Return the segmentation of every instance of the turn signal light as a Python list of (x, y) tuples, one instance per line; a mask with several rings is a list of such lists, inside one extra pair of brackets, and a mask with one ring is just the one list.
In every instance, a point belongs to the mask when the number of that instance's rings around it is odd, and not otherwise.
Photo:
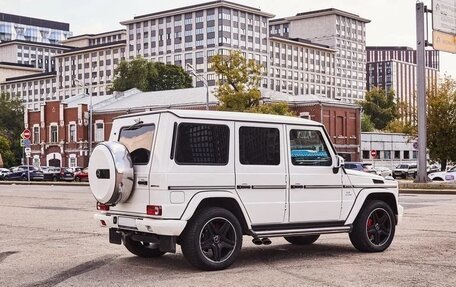
[(162, 206), (154, 205), (147, 205), (147, 206), (146, 210), (148, 215), (154, 215), (161, 216), (162, 214)]
[(109, 211), (109, 206), (101, 203), (99, 202), (97, 202), (97, 210), (105, 211)]

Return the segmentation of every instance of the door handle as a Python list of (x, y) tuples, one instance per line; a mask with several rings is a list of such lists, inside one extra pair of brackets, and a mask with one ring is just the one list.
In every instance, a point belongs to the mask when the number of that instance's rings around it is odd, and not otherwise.
[(246, 184), (241, 184), (243, 185), (237, 185), (237, 189), (251, 189), (251, 186)]
[(291, 185), (291, 189), (302, 189), (305, 187), (303, 185), (297, 184), (295, 185)]
[(138, 182), (138, 185), (148, 185), (148, 184), (147, 180), (138, 180), (137, 184)]

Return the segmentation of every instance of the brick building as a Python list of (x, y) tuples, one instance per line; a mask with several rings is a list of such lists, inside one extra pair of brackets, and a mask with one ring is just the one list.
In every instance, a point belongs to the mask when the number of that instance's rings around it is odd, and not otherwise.
[[(88, 138), (88, 107), (89, 99), (87, 95), (82, 94), (60, 101), (49, 101), (41, 105), (39, 110), (26, 110), (24, 118), (25, 127), (30, 129), (32, 133), (32, 161), (34, 165), (71, 166), (87, 166), (89, 145)], [(162, 109), (205, 109), (206, 99), (206, 88), (193, 88), (176, 90), (153, 92), (142, 92), (136, 89), (110, 95), (99, 96), (93, 97), (93, 146), (102, 141), (109, 139), (112, 126), (113, 118), (123, 114), (137, 112)], [(267, 89), (261, 89), (264, 101), (286, 101), (292, 110), (302, 117), (322, 122), (325, 126), (337, 151), (348, 160), (359, 160), (360, 142), (360, 112), (358, 107), (350, 104), (315, 96), (295, 96)], [(217, 100), (211, 91), (208, 103), (213, 110), (217, 104)]]

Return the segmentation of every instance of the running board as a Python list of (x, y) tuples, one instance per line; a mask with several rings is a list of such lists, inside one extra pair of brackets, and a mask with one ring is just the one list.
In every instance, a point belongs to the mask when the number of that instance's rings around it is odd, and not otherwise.
[(343, 233), (347, 233), (352, 230), (352, 226), (328, 227), (317, 228), (295, 229), (273, 230), (255, 231), (251, 231), (254, 237), (275, 237), (294, 236), (309, 235), (322, 234)]

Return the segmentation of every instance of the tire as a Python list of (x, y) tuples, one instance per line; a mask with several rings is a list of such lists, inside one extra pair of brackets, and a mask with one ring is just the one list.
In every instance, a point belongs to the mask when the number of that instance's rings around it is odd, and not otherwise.
[(308, 235), (304, 236), (298, 236), (284, 237), (285, 240), (292, 244), (297, 245), (309, 245), (315, 242), (320, 236), (321, 235)]
[(81, 180), (79, 177), (75, 177), (74, 181), (76, 182), (80, 182)]
[(123, 238), (123, 240), (124, 244), (128, 251), (132, 252), (131, 253), (140, 257), (147, 258), (154, 258), (159, 257), (165, 254), (167, 252), (163, 252), (158, 249), (160, 248), (151, 248), (149, 247), (149, 243), (137, 241), (132, 240), (129, 236), (127, 236)]
[(432, 179), (432, 181), (445, 181), (441, 178), (439, 177), (435, 177), (437, 178)]
[(225, 209), (217, 207), (209, 207), (195, 214), (188, 224), (181, 237), (181, 248), (184, 256), (190, 264), (200, 269), (209, 271), (220, 270), (227, 268), (234, 262), (240, 253), (242, 245), (242, 230), (238, 219), (229, 211)]
[(370, 201), (366, 201), (356, 219), (353, 225), (353, 229), (349, 236), (354, 247), (360, 251), (365, 252), (381, 252), (385, 250), (390, 246), (395, 234), (395, 217), (393, 212), (389, 205), (382, 201), (378, 200), (374, 200)]

